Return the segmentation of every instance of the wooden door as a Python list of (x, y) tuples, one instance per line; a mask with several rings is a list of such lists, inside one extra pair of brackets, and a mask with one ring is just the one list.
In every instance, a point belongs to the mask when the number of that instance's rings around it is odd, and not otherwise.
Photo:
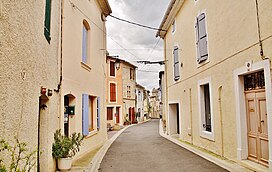
[(267, 116), (265, 91), (263, 90), (260, 90), (256, 91), (252, 91), (246, 92), (247, 117), (248, 142), (248, 159), (249, 159), (258, 163), (268, 166), (269, 153), (268, 144)]
[(116, 107), (116, 122), (117, 124), (120, 123), (120, 107)]

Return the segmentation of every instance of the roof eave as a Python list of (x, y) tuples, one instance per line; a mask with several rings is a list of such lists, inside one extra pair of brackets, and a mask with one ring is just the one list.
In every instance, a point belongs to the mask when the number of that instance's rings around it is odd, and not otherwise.
[(108, 0), (98, 0), (98, 2), (101, 8), (103, 13), (106, 17), (112, 13), (111, 7), (110, 6)]
[(156, 32), (156, 37), (160, 36), (163, 40), (165, 36), (175, 17), (179, 10), (183, 4), (185, 0), (171, 0), (165, 13), (162, 21), (159, 27), (159, 29), (157, 33)]

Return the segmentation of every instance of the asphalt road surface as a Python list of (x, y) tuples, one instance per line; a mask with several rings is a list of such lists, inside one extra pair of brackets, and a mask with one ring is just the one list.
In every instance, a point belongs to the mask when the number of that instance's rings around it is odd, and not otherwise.
[(102, 161), (100, 167), (100, 172), (224, 172), (228, 171), (222, 168), (175, 144), (160, 136), (159, 133), (159, 120), (153, 120), (152, 121), (135, 126), (129, 128), (122, 133), (113, 143), (107, 152)]

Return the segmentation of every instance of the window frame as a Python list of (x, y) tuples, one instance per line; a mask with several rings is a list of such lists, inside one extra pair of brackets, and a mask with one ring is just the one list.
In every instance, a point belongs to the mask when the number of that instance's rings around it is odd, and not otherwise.
[[(214, 141), (214, 120), (213, 105), (213, 101), (212, 86), (212, 82), (211, 77), (209, 77), (198, 81), (198, 96), (199, 114), (199, 127), (200, 137), (202, 137), (212, 141)], [(205, 106), (205, 102), (204, 97), (205, 99), (204, 90), (204, 85), (206, 85), (209, 84), (209, 89), (210, 103), (210, 107), (211, 125), (211, 132), (204, 130), (206, 129), (202, 126), (207, 123), (206, 122)]]

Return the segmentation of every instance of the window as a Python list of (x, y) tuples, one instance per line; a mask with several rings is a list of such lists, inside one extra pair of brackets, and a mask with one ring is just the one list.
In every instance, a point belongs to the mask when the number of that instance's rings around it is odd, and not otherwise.
[(133, 68), (130, 68), (130, 79), (133, 80), (134, 80), (134, 72)]
[(113, 120), (113, 107), (107, 107), (107, 120)]
[(197, 61), (199, 64), (204, 61), (208, 59), (208, 54), (207, 39), (206, 22), (206, 17), (205, 13), (201, 13), (197, 18), (196, 25), (195, 24), (196, 32), (196, 37), (197, 55)]
[(127, 86), (127, 98), (131, 98), (131, 91), (130, 86)]
[(174, 20), (172, 24), (172, 33), (174, 33), (176, 29), (176, 21)]
[(116, 84), (114, 83), (110, 83), (110, 102), (116, 102)]
[(174, 57), (174, 79), (175, 81), (179, 80), (180, 76), (179, 71), (179, 62), (178, 51), (178, 47), (176, 46), (175, 45), (173, 53)]
[(51, 40), (50, 32), (51, 20), (51, 0), (46, 0), (45, 13), (44, 29), (44, 35), (46, 39), (48, 42), (49, 44)]
[(95, 102), (96, 97), (90, 96), (87, 94), (83, 94), (82, 97), (82, 132), (84, 136), (90, 135), (89, 134), (89, 132), (94, 130), (94, 128), (95, 122), (94, 124), (95, 118), (94, 112), (95, 114)]
[(90, 28), (88, 23), (85, 19), (83, 22), (82, 38), (82, 62), (86, 64), (87, 64), (88, 60), (89, 50), (89, 36), (90, 38), (89, 32)]
[(115, 76), (115, 62), (111, 61), (110, 62), (110, 76)]
[(209, 78), (199, 81), (198, 86), (199, 84), (199, 105), (200, 119), (201, 117), (200, 123), (201, 127), (200, 125), (201, 130), (200, 135), (203, 137), (213, 140), (214, 135), (212, 134), (214, 133), (213, 128), (213, 122), (212, 103), (211, 84), (211, 80), (212, 79)]

